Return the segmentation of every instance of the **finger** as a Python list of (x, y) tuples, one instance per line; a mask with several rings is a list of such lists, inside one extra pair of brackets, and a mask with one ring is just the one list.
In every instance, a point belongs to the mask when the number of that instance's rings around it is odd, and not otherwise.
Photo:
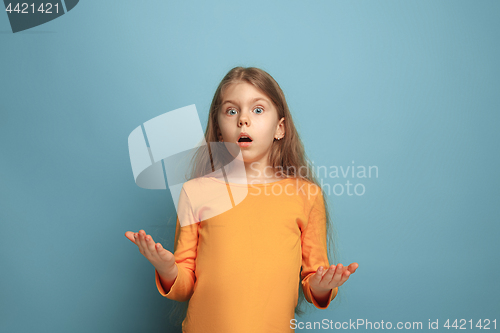
[(155, 243), (151, 235), (146, 235), (145, 239), (147, 244), (147, 247), (151, 254), (151, 255), (156, 256), (157, 256), (157, 252), (155, 247)]
[(324, 275), (323, 274), (322, 282), (324, 282), (326, 284), (330, 282), (331, 281), (335, 271), (336, 271), (336, 267), (335, 265), (331, 265), (328, 270), (327, 269)]
[(144, 230), (140, 230), (137, 234), (138, 244), (140, 250), (143, 255), (146, 255), (147, 249), (147, 247), (146, 242), (144, 238), (145, 234)]
[(155, 248), (156, 246), (156, 250), (159, 256), (163, 259), (165, 259), (165, 254), (166, 256), (167, 251), (163, 251), (165, 250), (159, 242), (157, 242)]
[(141, 245), (143, 246), (143, 250), (144, 250), (146, 256), (149, 256), (151, 254), (148, 245), (148, 241), (146, 239), (148, 235), (147, 235), (144, 230), (143, 233), (141, 235)]
[(134, 233), (130, 231), (128, 231), (125, 233), (125, 237), (126, 237), (132, 242), (135, 244), (134, 235)]
[(138, 247), (142, 254), (142, 252), (141, 247), (139, 239), (139, 235), (138, 233), (134, 233), (134, 242)]
[(346, 281), (347, 281), (350, 276), (350, 274), (351, 274), (349, 270), (345, 270), (343, 274), (342, 275), (341, 279), (339, 283), (339, 287), (340, 286)]
[(348, 271), (349, 270), (351, 274), (355, 272), (359, 266), (356, 262), (355, 263), (351, 263), (348, 267)]
[(175, 262), (175, 258), (173, 254), (169, 251), (165, 249), (164, 249), (160, 243), (156, 243), (157, 252), (160, 258), (165, 261), (171, 262)]
[(323, 276), (325, 271), (323, 267), (321, 265), (317, 270), (315, 274), (312, 277), (312, 279), (316, 280), (314, 281), (319, 284)]
[(333, 276), (333, 278), (328, 281), (330, 281), (335, 282), (333, 283), (337, 284), (340, 282), (342, 274), (343, 274), (344, 270), (344, 266), (340, 263), (338, 263), (336, 268), (335, 273)]

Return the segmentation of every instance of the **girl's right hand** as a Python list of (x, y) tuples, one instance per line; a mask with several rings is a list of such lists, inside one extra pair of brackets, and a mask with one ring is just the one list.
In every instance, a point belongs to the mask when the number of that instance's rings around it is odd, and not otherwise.
[(150, 235), (147, 235), (144, 230), (140, 230), (137, 234), (130, 231), (126, 231), (125, 235), (128, 239), (137, 245), (141, 254), (143, 254), (151, 263), (156, 269), (160, 275), (169, 275), (175, 271), (175, 258), (173, 254), (169, 251), (163, 248), (160, 243), (155, 243)]

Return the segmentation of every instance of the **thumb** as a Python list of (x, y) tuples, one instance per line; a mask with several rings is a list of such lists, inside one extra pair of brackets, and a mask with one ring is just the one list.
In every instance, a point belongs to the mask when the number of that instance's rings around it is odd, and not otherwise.
[(174, 260), (174, 256), (171, 252), (166, 249), (164, 249), (160, 243), (157, 243), (156, 245), (157, 251), (160, 257), (165, 260)]

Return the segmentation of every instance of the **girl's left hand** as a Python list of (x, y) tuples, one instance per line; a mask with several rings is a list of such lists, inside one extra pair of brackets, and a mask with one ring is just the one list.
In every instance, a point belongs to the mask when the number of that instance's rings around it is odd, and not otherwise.
[(330, 290), (340, 286), (346, 281), (347, 281), (351, 274), (355, 272), (359, 266), (357, 263), (353, 263), (346, 267), (345, 267), (340, 263), (336, 265), (331, 265), (329, 269), (325, 270), (322, 265), (310, 279), (309, 281), (311, 289), (318, 293), (328, 292)]

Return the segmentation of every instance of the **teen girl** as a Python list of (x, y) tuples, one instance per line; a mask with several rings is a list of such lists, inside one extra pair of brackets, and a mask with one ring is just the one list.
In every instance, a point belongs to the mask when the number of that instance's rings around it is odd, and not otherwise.
[[(257, 68), (236, 67), (230, 70), (218, 86), (211, 105), (205, 137), (206, 143), (217, 142), (239, 144), (243, 159), (247, 182), (226, 183), (218, 177), (200, 177), (184, 183), (179, 202), (184, 207), (182, 214), (190, 223), (177, 221), (173, 255), (143, 230), (136, 232), (126, 231), (125, 236), (137, 245), (140, 251), (155, 267), (156, 286), (162, 296), (181, 302), (188, 301), (187, 313), (182, 323), (183, 333), (199, 333), (294, 332), (291, 323), (303, 299), (320, 309), (326, 309), (338, 293), (338, 289), (358, 267), (358, 263), (329, 265), (327, 239), (331, 242), (330, 221), (325, 196), (313, 174), (294, 124), (283, 93), (276, 81), (266, 72)], [(195, 198), (197, 181), (202, 180), (216, 188), (220, 186), (236, 192), (243, 189), (249, 192), (240, 203), (220, 214), (207, 218), (202, 216), (207, 210), (201, 198)], [(192, 175), (207, 175), (198, 168)]]

